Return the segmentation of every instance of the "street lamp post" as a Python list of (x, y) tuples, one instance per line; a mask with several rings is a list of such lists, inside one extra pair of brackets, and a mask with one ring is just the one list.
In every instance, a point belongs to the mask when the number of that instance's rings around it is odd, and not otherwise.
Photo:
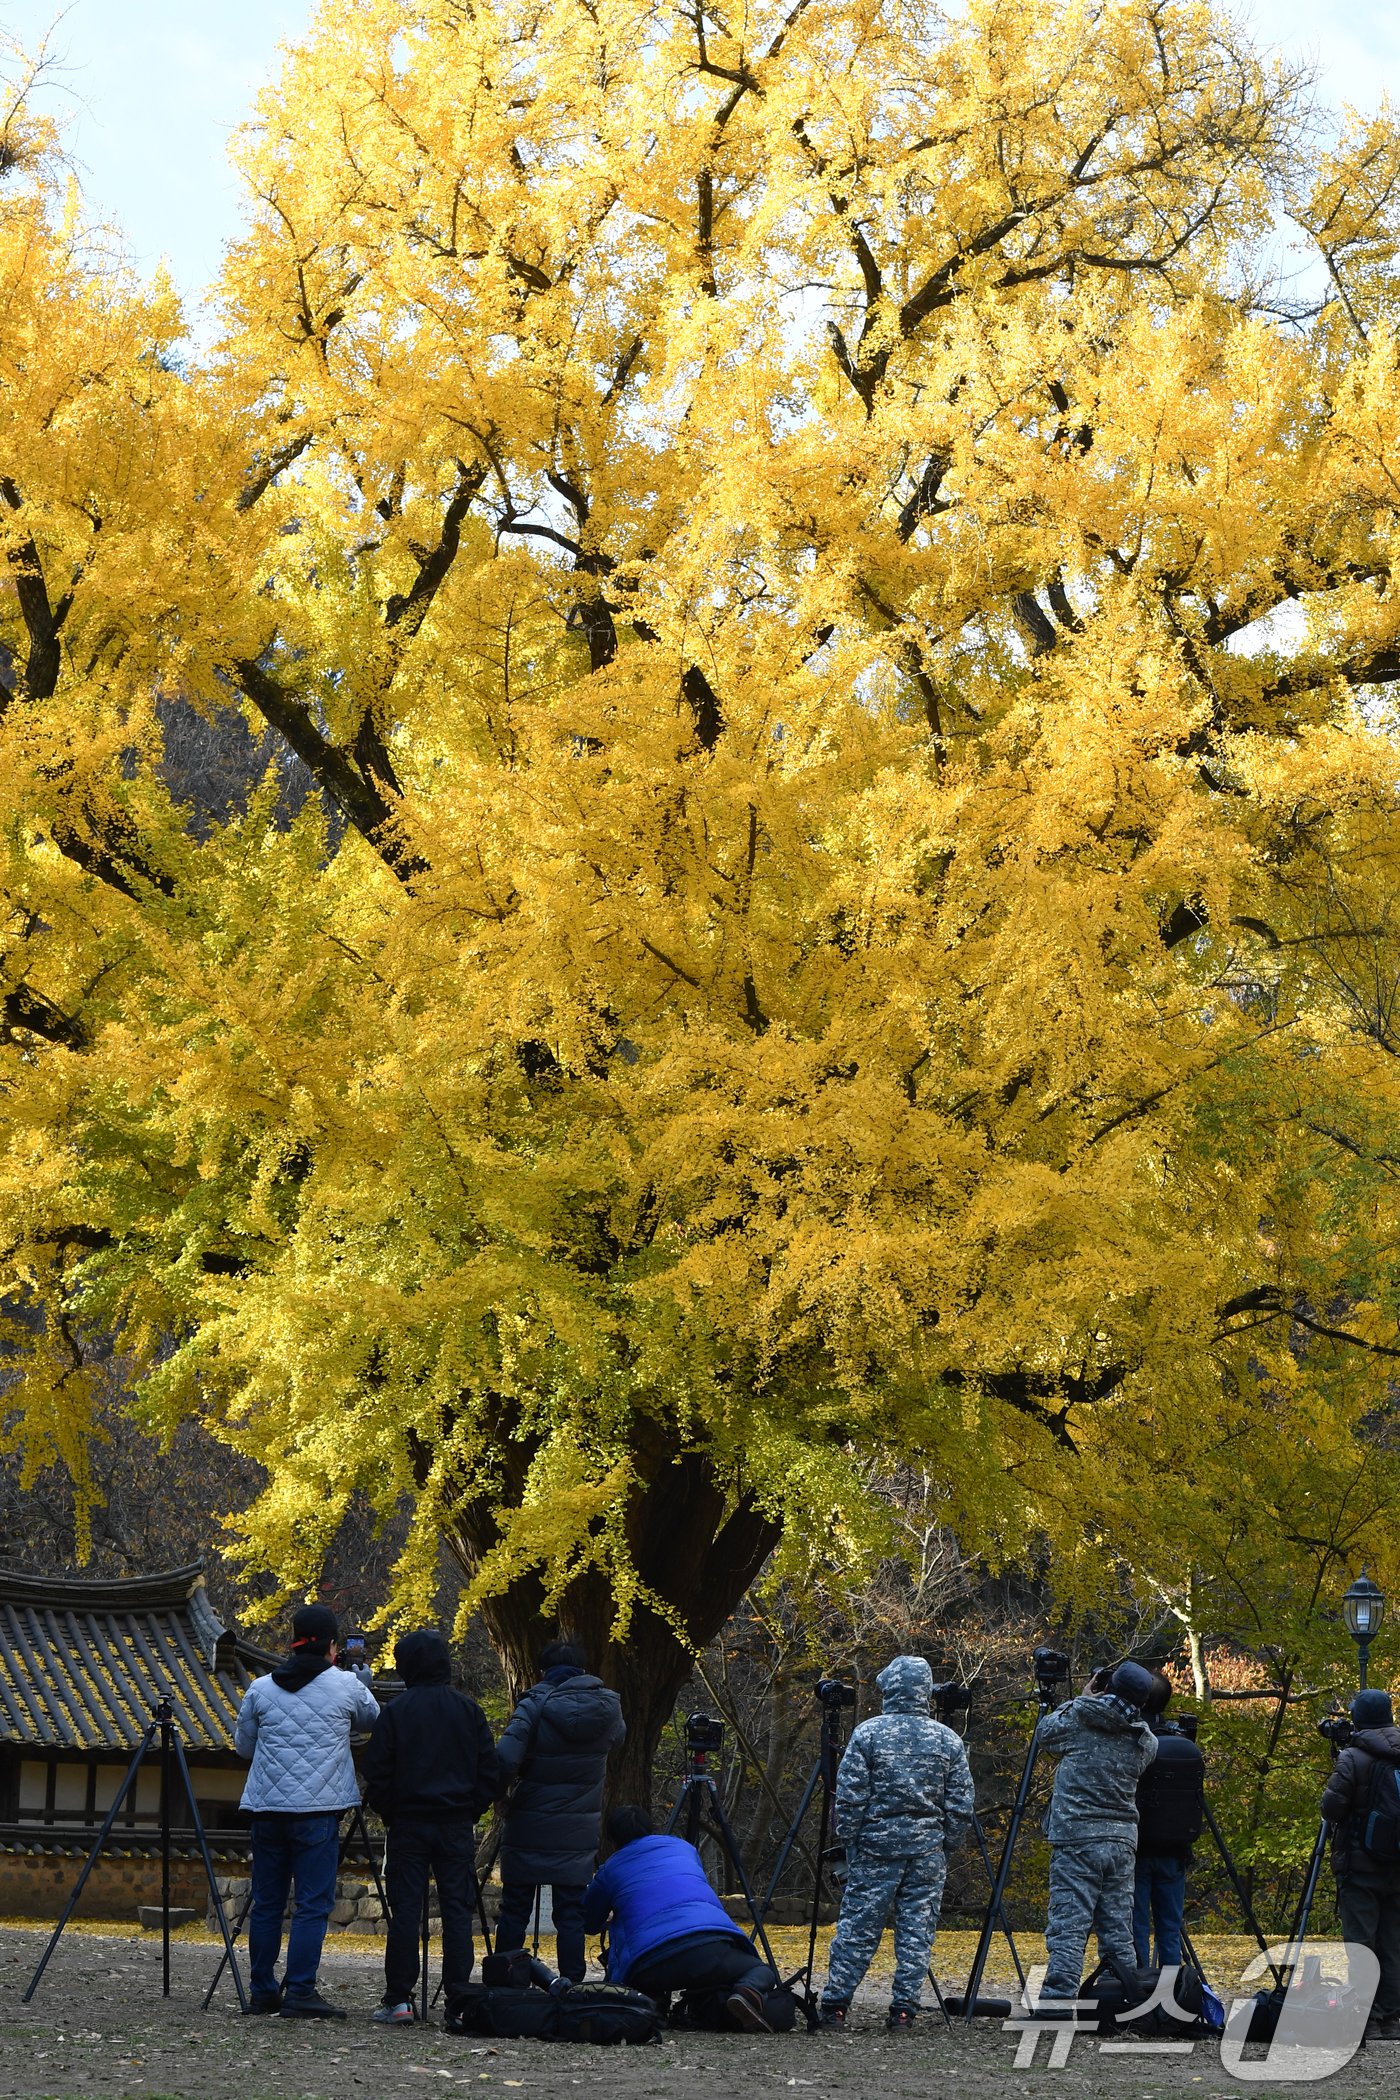
[(1381, 1627), (1387, 1603), (1384, 1594), (1363, 1570), (1344, 1595), (1342, 1603), (1346, 1625), (1358, 1648), (1360, 1689), (1367, 1689), (1369, 1647)]

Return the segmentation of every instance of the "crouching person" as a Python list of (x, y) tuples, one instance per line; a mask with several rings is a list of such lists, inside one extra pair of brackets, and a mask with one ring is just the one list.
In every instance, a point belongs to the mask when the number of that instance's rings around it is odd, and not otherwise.
[[(295, 1612), (290, 1657), (280, 1668), (254, 1680), (243, 1696), (235, 1728), (235, 1749), (252, 1762), (241, 1805), (251, 1813), (252, 1864), (248, 1946), (251, 1976), (250, 2012), (304, 2018), (345, 2018), (345, 2013), (322, 1998), (317, 1987), (319, 1961), (336, 1890), (340, 1816), (360, 1800), (350, 1745), (351, 1733), (369, 1728), (380, 1712), (374, 1696), (353, 1675), (333, 1667), (337, 1653), (337, 1621), (327, 1608), (311, 1604)], [(284, 1983), (276, 1977), (285, 1907), (294, 1888), (296, 1906), (288, 1938)]]
[(1141, 1709), (1155, 1691), (1153, 1674), (1129, 1661), (1090, 1679), (1083, 1695), (1069, 1701), (1041, 1721), (1037, 1733), (1040, 1746), (1060, 1761), (1044, 1829), (1052, 1847), (1046, 1933), (1048, 1963), (1039, 2002), (1077, 1999), (1089, 1932), (1096, 1932), (1100, 1957), (1131, 1993), (1142, 1987), (1132, 1933), (1139, 1779), (1157, 1754), (1158, 1742)]
[(821, 2002), (821, 2026), (843, 2029), (851, 1999), (869, 1967), (893, 1908), (896, 1968), (888, 2026), (895, 2033), (913, 2026), (935, 1938), (949, 1852), (961, 1843), (971, 1825), (975, 1791), (962, 1738), (930, 1715), (932, 1672), (922, 1657), (900, 1656), (877, 1676), (884, 1711), (854, 1728), (837, 1774), (835, 1830), (847, 1849), (847, 1874)]
[(430, 1873), (437, 1884), (441, 1922), (443, 1992), (449, 2010), (462, 1995), (473, 1969), (472, 1911), (475, 1892), (475, 1823), (496, 1795), (499, 1765), (489, 1725), (479, 1704), (450, 1684), (450, 1654), (442, 1634), (427, 1628), (406, 1635), (395, 1644), (395, 1665), (406, 1689), (380, 1712), (363, 1761), (367, 1801), (386, 1824), (386, 1893), (391, 1915), (386, 1939), (384, 1998), (372, 2016), (378, 2024), (412, 2024), (419, 1967), (420, 1926)]
[(583, 1923), (588, 1932), (608, 1931), (607, 1979), (661, 2000), (674, 1993), (713, 1994), (728, 2026), (750, 2032), (770, 2032), (770, 1994), (778, 1989), (778, 1979), (726, 1911), (708, 1882), (697, 1850), (683, 1839), (655, 1834), (649, 1816), (635, 1807), (619, 1807), (608, 1816), (607, 1831), (614, 1850), (583, 1892)]

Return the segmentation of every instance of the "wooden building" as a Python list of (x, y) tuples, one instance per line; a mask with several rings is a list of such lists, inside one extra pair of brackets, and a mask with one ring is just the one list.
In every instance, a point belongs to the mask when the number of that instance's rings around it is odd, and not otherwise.
[[(160, 1701), (168, 1697), (187, 1756), (201, 1815), (213, 1850), (228, 1864), (246, 1857), (248, 1822), (236, 1809), (248, 1767), (233, 1751), (232, 1730), (243, 1691), (275, 1659), (221, 1624), (207, 1598), (200, 1563), (168, 1572), (126, 1580), (75, 1580), (0, 1569), (0, 1910), (46, 1916), (74, 1874), (121, 1785), (128, 1763)], [(89, 1914), (128, 1915), (158, 1879), (160, 1759), (152, 1753), (113, 1834), (110, 1859), (94, 1874)], [(194, 1841), (177, 1782), (171, 1810), (181, 1883), (203, 1884)]]

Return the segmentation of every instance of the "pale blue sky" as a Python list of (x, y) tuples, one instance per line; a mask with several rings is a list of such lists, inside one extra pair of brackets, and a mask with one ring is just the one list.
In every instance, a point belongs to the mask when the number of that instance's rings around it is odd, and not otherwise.
[[(52, 32), (52, 49), (67, 60), (64, 87), (51, 101), (71, 114), (69, 138), (93, 214), (121, 225), (131, 259), (143, 270), (166, 258), (181, 291), (193, 306), (218, 267), (223, 242), (238, 228), (240, 192), (225, 158), (229, 134), (247, 111), (254, 91), (276, 66), (278, 41), (298, 36), (310, 19), (313, 0), (73, 0)], [(1387, 90), (1400, 102), (1400, 4), (1393, 0), (1257, 0), (1247, 11), (1258, 36), (1317, 62), (1323, 98), (1371, 108)], [(32, 49), (56, 19), (55, 0), (0, 0), (0, 25)]]

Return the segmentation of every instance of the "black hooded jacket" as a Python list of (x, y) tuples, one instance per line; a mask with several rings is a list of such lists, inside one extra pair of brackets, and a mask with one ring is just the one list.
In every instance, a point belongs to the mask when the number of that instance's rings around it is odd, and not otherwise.
[(450, 1685), (450, 1654), (441, 1634), (427, 1630), (409, 1634), (396, 1644), (395, 1661), (407, 1689), (383, 1705), (362, 1761), (368, 1804), (387, 1822), (400, 1817), (477, 1819), (495, 1797), (499, 1781), (497, 1757), (489, 1725), (479, 1704)]

